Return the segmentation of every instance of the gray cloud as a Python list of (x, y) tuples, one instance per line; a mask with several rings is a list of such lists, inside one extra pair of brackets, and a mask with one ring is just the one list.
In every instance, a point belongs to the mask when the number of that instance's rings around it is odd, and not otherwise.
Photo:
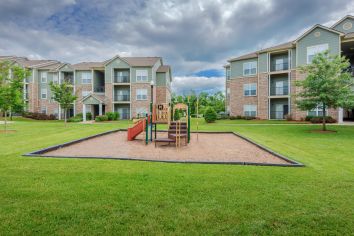
[[(48, 1), (44, 0), (1, 0), (0, 5), (0, 55), (12, 54), (42, 58), (50, 58), (70, 62), (77, 62), (83, 60), (104, 60), (116, 54), (150, 56), (162, 56), (167, 64), (172, 64), (174, 75), (181, 77), (203, 70), (214, 69), (221, 69), (228, 58), (293, 39), (307, 28), (317, 23), (330, 24), (347, 14), (354, 14), (354, 3), (346, 0), (315, 0), (309, 1), (277, 0), (208, 0), (198, 1), (188, 0), (174, 1), (150, 0), (146, 1), (136, 0), (129, 1), (65, 0)], [(200, 86), (206, 85), (200, 82)]]

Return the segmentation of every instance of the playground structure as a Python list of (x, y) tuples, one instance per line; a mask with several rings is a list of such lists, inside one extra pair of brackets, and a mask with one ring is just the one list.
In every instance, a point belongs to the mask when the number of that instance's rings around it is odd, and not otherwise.
[[(143, 132), (145, 132), (145, 142), (146, 146), (150, 142), (155, 142), (155, 146), (157, 146), (157, 143), (174, 143), (178, 149), (181, 145), (183, 139), (186, 146), (190, 141), (190, 113), (189, 106), (185, 104), (181, 103), (172, 106), (172, 110), (170, 104), (156, 104), (150, 103), (150, 112), (145, 117), (138, 119), (132, 127), (128, 128), (128, 141), (133, 141), (137, 136)], [(168, 126), (167, 137), (157, 137), (157, 128), (158, 124), (167, 124)], [(181, 119), (175, 120), (174, 114), (177, 112), (184, 115)]]

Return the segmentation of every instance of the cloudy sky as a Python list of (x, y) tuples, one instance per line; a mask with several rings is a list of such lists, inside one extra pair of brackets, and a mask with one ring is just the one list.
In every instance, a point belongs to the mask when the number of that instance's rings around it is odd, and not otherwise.
[(82, 61), (96, 61), (105, 60), (117, 54), (124, 56), (162, 56), (165, 64), (170, 64), (173, 69), (175, 93), (187, 93), (191, 90), (213, 92), (224, 89), (223, 67), (228, 58), (295, 39), (300, 33), (317, 23), (330, 25), (347, 14), (354, 14), (354, 0), (348, 0), (226, 0), (182, 0), (178, 1), (162, 0), (49, 0), (0, 0), (0, 55), (14, 55), (38, 58), (56, 59), (65, 62), (76, 63)]

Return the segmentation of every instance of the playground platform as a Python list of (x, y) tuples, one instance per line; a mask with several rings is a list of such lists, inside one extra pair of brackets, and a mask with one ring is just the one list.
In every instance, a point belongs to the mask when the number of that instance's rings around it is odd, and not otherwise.
[[(233, 133), (198, 133), (198, 141), (196, 132), (191, 134), (191, 143), (176, 149), (173, 144), (169, 145), (158, 145), (156, 148), (154, 144), (145, 145), (145, 137), (143, 133), (137, 136), (135, 140), (131, 141), (127, 140), (127, 131), (114, 131), (56, 146), (45, 149), (28, 154), (26, 156), (36, 156), (66, 158), (90, 158), (151, 161), (192, 163), (229, 164), (254, 165), (302, 166), (302, 165), (250, 141)], [(168, 134), (165, 132), (158, 132), (157, 135), (162, 138)]]

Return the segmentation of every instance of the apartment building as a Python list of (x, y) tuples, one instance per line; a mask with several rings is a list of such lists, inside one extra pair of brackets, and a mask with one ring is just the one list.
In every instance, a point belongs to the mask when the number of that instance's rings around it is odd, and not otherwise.
[(104, 114), (109, 111), (116, 111), (120, 113), (122, 119), (129, 119), (141, 115), (145, 115), (149, 110), (149, 105), (152, 100), (159, 103), (170, 103), (171, 99), (171, 89), (172, 75), (170, 66), (164, 65), (161, 57), (124, 57), (116, 56), (108, 60), (101, 62), (83, 62), (76, 64), (63, 63), (55, 60), (31, 60), (25, 57), (5, 56), (1, 56), (0, 60), (6, 60), (28, 69), (31, 71), (31, 76), (24, 81), (24, 97), (26, 104), (26, 110), (30, 112), (39, 112), (47, 114), (55, 114), (60, 120), (63, 116), (63, 112), (57, 102), (53, 101), (50, 89), (50, 82), (57, 83), (61, 83), (66, 82), (72, 86), (73, 93), (78, 97), (72, 108), (68, 112), (68, 118), (78, 113), (83, 113), (90, 112), (95, 116)]
[[(253, 116), (263, 119), (285, 119), (289, 116), (296, 120), (302, 119), (308, 115), (322, 115), (322, 109), (319, 107), (311, 111), (301, 111), (296, 106), (294, 96), (299, 92), (299, 88), (295, 86), (295, 81), (305, 79), (306, 75), (302, 74), (297, 68), (310, 63), (316, 54), (327, 50), (334, 55), (344, 55), (349, 59), (351, 65), (348, 69), (354, 77), (354, 16), (346, 16), (330, 27), (317, 24), (305, 32), (293, 41), (271, 47), (230, 59), (225, 67), (226, 73), (226, 110), (232, 116)], [(326, 113), (341, 122), (344, 120), (354, 120), (354, 109), (327, 109)]]

